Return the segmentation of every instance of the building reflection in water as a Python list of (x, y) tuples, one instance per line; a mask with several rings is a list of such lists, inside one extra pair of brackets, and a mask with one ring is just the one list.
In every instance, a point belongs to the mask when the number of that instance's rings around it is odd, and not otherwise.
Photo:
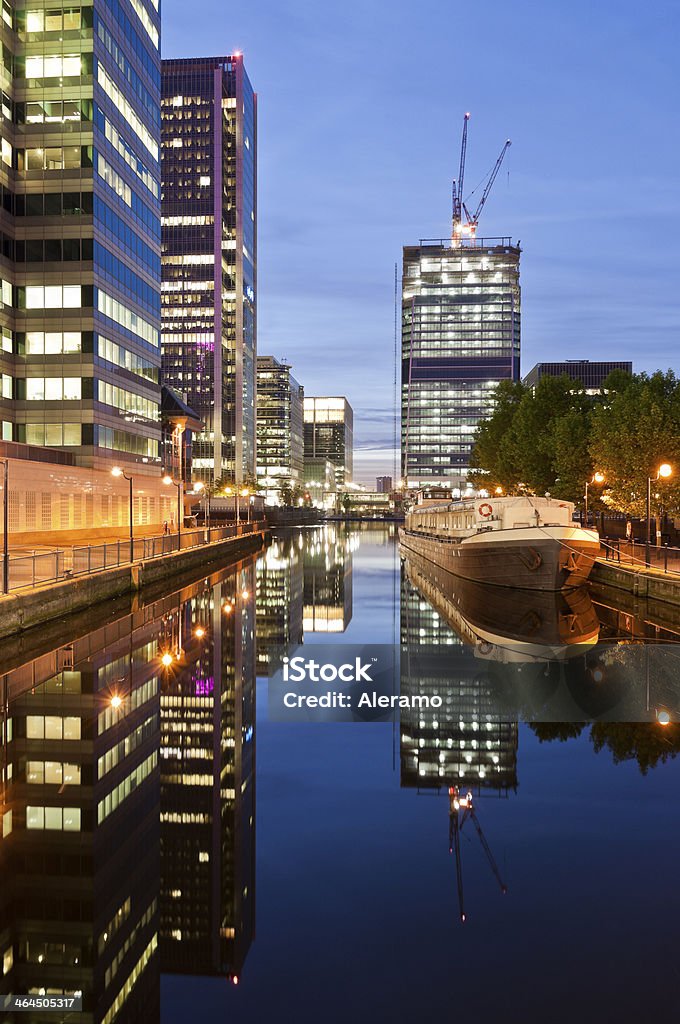
[(258, 674), (267, 675), (270, 654), (274, 649), (302, 643), (303, 633), (304, 545), (313, 541), (314, 531), (291, 530), (281, 532), (257, 560), (256, 607), (257, 611), (256, 652)]
[[(133, 617), (128, 616), (13, 670), (3, 676), (3, 834), (0, 846), (2, 877), (2, 990), (6, 993), (36, 995), (82, 994), (84, 1012), (78, 1020), (108, 1023), (118, 1019), (152, 1021), (159, 1016), (159, 728), (160, 707), (156, 631), (153, 621), (136, 627)], [(41, 1011), (21, 1013), (24, 1021), (47, 1019)]]
[(218, 583), (206, 585), (192, 600), (180, 603), (162, 619), (161, 650), (174, 658), (164, 670), (161, 698), (161, 957), (164, 972), (224, 975), (237, 982), (255, 931), (255, 576), (252, 562)]
[[(0, 948), (3, 993), (34, 995), (82, 994), (84, 1024), (113, 1024), (113, 1020), (152, 1024), (160, 1019), (160, 971), (211, 973), (238, 978), (255, 931), (255, 574), (252, 560), (152, 602), (117, 614), (97, 609), (64, 625), (70, 643), (57, 648), (36, 646), (28, 660), (8, 640), (0, 649), (4, 661), (2, 737)], [(62, 1019), (37, 1010), (21, 1013), (24, 1022)]]
[(304, 549), (303, 632), (328, 633), (344, 633), (352, 619), (352, 555), (361, 542), (358, 532), (349, 530), (345, 524), (333, 523), (320, 528), (304, 532)]
[[(501, 719), (495, 695), (480, 672), (480, 663), (454, 630), (417, 589), (402, 566), (401, 593), (401, 643), (406, 646), (401, 658), (401, 694), (405, 696), (441, 696), (443, 703), (440, 708), (402, 708), (400, 724), (401, 782), (402, 787), (433, 788), (459, 786), (505, 794), (517, 787), (518, 723)], [(441, 678), (441, 647), (449, 648), (450, 673), (445, 681)]]

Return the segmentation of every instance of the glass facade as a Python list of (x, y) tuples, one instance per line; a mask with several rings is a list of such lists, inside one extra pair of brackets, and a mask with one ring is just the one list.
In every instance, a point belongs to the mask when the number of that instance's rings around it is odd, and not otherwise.
[(583, 385), (587, 392), (595, 394), (599, 392), (610, 373), (617, 369), (632, 375), (632, 361), (601, 361), (579, 360), (567, 360), (560, 362), (544, 362), (536, 364), (529, 372), (524, 379), (524, 383), (531, 387), (535, 386), (542, 377), (547, 376), (557, 377), (565, 375)]
[(334, 466), (336, 489), (352, 481), (353, 471), (353, 410), (345, 397), (304, 397), (304, 450), (305, 462), (311, 460), (326, 459)]
[(478, 423), (492, 412), (496, 384), (503, 379), (519, 380), (520, 322), (519, 248), (508, 239), (477, 239), (453, 246), (448, 240), (425, 241), (403, 249), (401, 419), (402, 475), (410, 487), (438, 483), (457, 489), (464, 488), (474, 434)]
[(162, 265), (163, 372), (165, 382), (183, 395), (205, 424), (194, 440), (193, 454), (195, 475), (205, 481), (224, 478), (240, 482), (255, 475), (257, 197), (256, 192), (257, 143), (256, 98), (239, 55), (229, 57), (163, 61), (162, 82), (163, 135), (162, 142)]
[(269, 503), (289, 503), (295, 498), (294, 491), (303, 486), (304, 450), (303, 419), (303, 389), (291, 374), (291, 367), (269, 356), (257, 356), (257, 471), (258, 481)]
[[(115, 463), (139, 463), (137, 472), (159, 472), (160, 267), (160, 17), (154, 0), (96, 0), (92, 3), (54, 7), (48, 0), (32, 0), (24, 4), (4, 3), (0, 191), (2, 301), (0, 305), (3, 386), (0, 408), (3, 440), (69, 449), (78, 464), (105, 470)], [(117, 352), (115, 362), (102, 352)]]

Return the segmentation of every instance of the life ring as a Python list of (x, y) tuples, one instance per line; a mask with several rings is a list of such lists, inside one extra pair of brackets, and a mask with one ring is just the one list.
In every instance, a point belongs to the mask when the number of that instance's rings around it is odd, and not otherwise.
[(491, 516), (493, 512), (493, 508), (490, 504), (485, 502), (480, 505), (478, 509), (479, 515), (483, 518), (487, 518)]

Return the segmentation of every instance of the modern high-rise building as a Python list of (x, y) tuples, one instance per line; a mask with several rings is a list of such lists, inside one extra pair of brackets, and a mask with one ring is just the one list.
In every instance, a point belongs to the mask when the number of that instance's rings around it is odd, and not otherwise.
[(352, 481), (353, 471), (353, 410), (345, 397), (304, 397), (304, 452), (305, 460), (327, 459), (334, 467), (337, 488)]
[(537, 363), (524, 378), (524, 383), (531, 387), (535, 387), (539, 380), (546, 376), (557, 377), (565, 375), (575, 381), (580, 382), (589, 393), (599, 393), (609, 375), (616, 369), (632, 375), (632, 361), (601, 361), (579, 360), (567, 360), (560, 362), (545, 362)]
[(160, 466), (160, 17), (158, 0), (101, 0), (65, 7), (40, 0), (28, 6), (4, 0), (1, 26), (3, 50), (0, 174), (1, 377), (0, 417), (3, 441), (65, 451), (74, 465), (108, 470), (116, 463), (135, 467), (135, 475), (158, 475)]
[(465, 487), (474, 435), (478, 423), (492, 413), (495, 389), (501, 380), (519, 380), (520, 344), (520, 291), (519, 276), (520, 248), (508, 238), (457, 237), (454, 242), (448, 239), (423, 240), (417, 245), (403, 248), (402, 314), (401, 429), (402, 476), (411, 487), (438, 484), (460, 490)]
[(257, 102), (240, 54), (222, 57), (162, 61), (162, 364), (164, 381), (180, 393), (205, 424), (193, 441), (194, 474), (206, 482), (222, 479), (238, 483), (255, 476), (257, 232), (256, 170), (257, 166)]
[(294, 499), (296, 489), (303, 488), (304, 450), (303, 404), (303, 389), (291, 373), (291, 366), (270, 356), (257, 356), (257, 474), (259, 487), (265, 494), (265, 499), (269, 504), (289, 503)]
[(376, 491), (379, 493), (390, 493), (393, 488), (393, 478), (390, 476), (380, 476), (376, 478)]

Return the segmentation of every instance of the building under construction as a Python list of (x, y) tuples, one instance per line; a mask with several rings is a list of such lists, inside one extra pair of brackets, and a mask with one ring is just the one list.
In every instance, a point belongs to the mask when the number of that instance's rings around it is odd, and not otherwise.
[(465, 488), (475, 430), (479, 422), (491, 414), (496, 386), (503, 380), (519, 380), (520, 363), (520, 295), (519, 274), (520, 248), (508, 237), (477, 237), (478, 220), (510, 142), (506, 142), (485, 185), (477, 207), (471, 213), (463, 197), (468, 115), (465, 116), (459, 176), (453, 186), (453, 214), (451, 238), (421, 240), (418, 245), (404, 247), (402, 284), (401, 473), (408, 487), (442, 484), (458, 492)]

